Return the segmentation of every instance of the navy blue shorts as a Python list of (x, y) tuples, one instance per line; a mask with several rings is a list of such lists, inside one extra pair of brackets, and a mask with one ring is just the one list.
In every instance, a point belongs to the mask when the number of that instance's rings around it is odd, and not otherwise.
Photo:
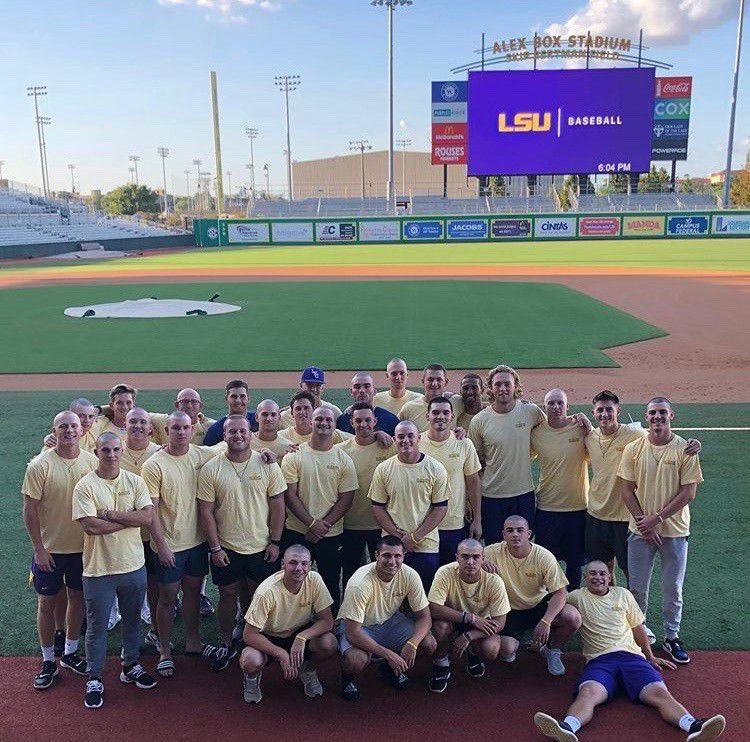
[(163, 567), (156, 554), (156, 571), (155, 575), (158, 582), (162, 584), (171, 584), (179, 582), (185, 576), (201, 578), (208, 574), (209, 569), (207, 545), (205, 542), (194, 547), (182, 551), (174, 552), (175, 567)]
[(622, 651), (615, 651), (596, 657), (587, 664), (578, 683), (578, 688), (587, 681), (594, 681), (600, 683), (606, 690), (608, 694), (608, 701), (612, 699), (618, 691), (623, 690), (632, 702), (638, 702), (641, 693), (646, 686), (653, 683), (664, 682), (661, 673), (642, 656)]
[(244, 579), (259, 583), (280, 569), (280, 561), (271, 562), (265, 561), (265, 551), (252, 554), (244, 554), (228, 549), (224, 549), (229, 559), (229, 565), (225, 567), (217, 567), (211, 560), (210, 567), (213, 583), (218, 586), (224, 586), (236, 583)]
[(73, 553), (69, 554), (51, 554), (56, 567), (50, 572), (43, 572), (32, 558), (31, 568), (32, 583), (37, 594), (45, 596), (52, 596), (57, 594), (64, 584), (68, 589), (83, 591), (82, 574), (83, 570), (82, 553)]
[(435, 575), (440, 565), (438, 553), (412, 552), (408, 552), (404, 558), (404, 563), (416, 570), (419, 575), (422, 582), (425, 593), (428, 593)]
[(513, 638), (520, 642), (527, 630), (532, 632), (546, 613), (551, 594), (548, 594), (535, 606), (529, 609), (512, 609), (507, 615), (504, 627), (500, 634), (504, 636), (508, 636)]
[(452, 562), (456, 560), (456, 554), (459, 543), (469, 536), (469, 528), (465, 526), (459, 529), (445, 530), (439, 530), (439, 558), (441, 566)]
[(502, 542), (503, 538), (502, 531), (505, 519), (513, 515), (519, 515), (525, 518), (529, 524), (530, 529), (534, 531), (534, 521), (536, 506), (536, 499), (534, 490), (517, 496), (504, 498), (490, 498), (483, 496), (481, 502), (483, 536), (486, 545)]
[(151, 549), (149, 540), (143, 542), (144, 556), (144, 564), (146, 571), (148, 577), (155, 578), (156, 574), (158, 559), (158, 555)]

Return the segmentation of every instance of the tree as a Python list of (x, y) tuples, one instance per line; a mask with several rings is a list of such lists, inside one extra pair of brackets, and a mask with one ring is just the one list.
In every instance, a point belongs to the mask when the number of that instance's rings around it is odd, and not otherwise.
[(750, 207), (750, 171), (746, 170), (742, 170), (735, 174), (732, 179), (730, 189), (730, 203), (735, 206), (746, 207)]
[(696, 192), (696, 188), (694, 183), (690, 175), (686, 174), (681, 184), (681, 192), (687, 194)]
[(664, 187), (669, 184), (671, 179), (665, 168), (661, 167), (657, 169), (656, 165), (652, 164), (650, 172), (641, 176), (639, 182), (639, 191), (645, 193), (653, 192), (658, 193), (668, 190)]
[(175, 212), (182, 214), (188, 213), (191, 209), (190, 208), (190, 200), (186, 197), (177, 197), (175, 200)]
[(607, 192), (612, 193), (628, 193), (629, 177), (626, 173), (614, 173), (609, 176), (608, 188)]
[(489, 176), (487, 182), (486, 192), (488, 196), (495, 197), (502, 197), (507, 195), (507, 190), (505, 180), (502, 176)]
[(126, 184), (118, 187), (104, 195), (102, 199), (102, 207), (108, 213), (115, 215), (132, 215), (138, 212), (147, 213), (157, 213), (161, 211), (160, 195), (145, 185)]

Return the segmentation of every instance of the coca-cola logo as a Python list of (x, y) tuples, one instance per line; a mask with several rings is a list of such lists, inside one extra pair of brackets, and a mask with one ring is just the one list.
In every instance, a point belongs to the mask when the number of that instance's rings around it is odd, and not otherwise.
[(690, 82), (681, 82), (679, 83), (663, 83), (662, 88), (663, 92), (668, 93), (688, 93), (690, 90)]

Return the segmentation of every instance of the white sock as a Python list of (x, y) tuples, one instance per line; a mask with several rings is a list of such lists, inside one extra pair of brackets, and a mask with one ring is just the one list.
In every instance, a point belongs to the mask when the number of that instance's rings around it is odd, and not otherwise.
[(691, 726), (695, 721), (695, 717), (689, 713), (685, 713), (679, 720), (678, 725), (684, 732), (689, 732)]
[(569, 715), (565, 717), (564, 721), (570, 728), (574, 734), (580, 729), (582, 725), (580, 721), (577, 717)]
[(79, 644), (79, 640), (70, 640), (66, 639), (65, 644), (64, 653), (66, 655), (75, 653), (77, 651)]
[(441, 667), (450, 667), (450, 662), (447, 656), (440, 658), (435, 658), (433, 661), (433, 665)]
[(54, 661), (55, 659), (54, 650), (54, 646), (46, 647), (41, 646), (41, 649), (43, 661)]

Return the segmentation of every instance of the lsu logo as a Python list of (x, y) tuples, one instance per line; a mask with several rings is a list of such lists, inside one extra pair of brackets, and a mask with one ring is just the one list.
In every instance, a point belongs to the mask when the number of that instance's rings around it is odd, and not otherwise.
[(508, 123), (508, 118), (506, 113), (498, 113), (498, 132), (503, 133), (536, 132), (546, 132), (551, 130), (552, 116), (550, 112), (546, 112), (542, 114), (535, 112), (519, 112), (513, 115), (512, 123)]

